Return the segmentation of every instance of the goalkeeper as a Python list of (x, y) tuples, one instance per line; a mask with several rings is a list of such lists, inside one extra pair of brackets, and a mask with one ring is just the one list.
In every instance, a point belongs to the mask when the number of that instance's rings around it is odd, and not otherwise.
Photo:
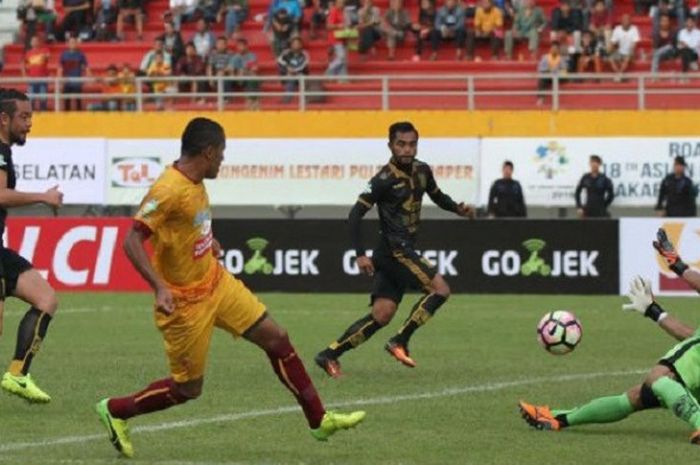
[[(620, 395), (598, 398), (582, 406), (567, 410), (531, 405), (521, 401), (519, 405), (521, 413), (526, 422), (537, 429), (558, 431), (564, 428), (588, 424), (619, 422), (631, 414), (642, 410), (665, 407), (694, 430), (689, 440), (693, 444), (700, 445), (700, 405), (697, 400), (700, 396), (700, 330), (695, 330), (668, 313), (654, 300), (649, 280), (638, 277), (632, 281), (628, 296), (631, 302), (623, 305), (623, 310), (639, 312), (659, 325), (664, 331), (681, 342), (668, 352), (649, 372), (642, 383)], [(653, 245), (666, 261), (670, 269), (700, 293), (700, 272), (689, 268), (679, 257), (664, 230), (660, 229)]]

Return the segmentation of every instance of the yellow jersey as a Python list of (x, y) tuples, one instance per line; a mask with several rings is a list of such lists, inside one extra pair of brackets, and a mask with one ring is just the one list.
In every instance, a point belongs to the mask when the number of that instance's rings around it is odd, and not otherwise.
[(134, 219), (140, 228), (149, 230), (153, 252), (151, 261), (155, 269), (172, 292), (175, 299), (191, 302), (201, 300), (209, 295), (221, 278), (223, 269), (212, 252), (213, 239), (211, 210), (207, 193), (203, 183), (192, 181), (173, 164), (166, 169), (153, 185), (143, 200)]

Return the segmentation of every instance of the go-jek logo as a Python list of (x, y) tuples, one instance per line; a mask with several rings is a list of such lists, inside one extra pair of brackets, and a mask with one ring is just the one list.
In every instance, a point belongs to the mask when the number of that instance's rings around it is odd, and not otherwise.
[(275, 250), (270, 253), (266, 253), (269, 243), (267, 239), (260, 237), (254, 237), (246, 240), (246, 245), (252, 254), (246, 260), (244, 252), (236, 248), (225, 251), (222, 261), (229, 272), (236, 274), (244, 273), (248, 275), (262, 274), (275, 276), (280, 275), (319, 275), (319, 269), (316, 262), (321, 252), (317, 249), (293, 249)]
[(569, 163), (569, 159), (566, 153), (566, 147), (555, 141), (551, 141), (547, 144), (540, 145), (536, 148), (536, 152), (534, 160), (537, 166), (537, 172), (542, 175), (547, 179), (552, 179), (558, 174), (565, 171)]
[(599, 273), (596, 264), (600, 252), (596, 250), (556, 250), (548, 251), (546, 242), (542, 239), (534, 238), (524, 241), (522, 245), (526, 252), (524, 256), (516, 250), (488, 250), (483, 253), (481, 261), (482, 273), (488, 276), (518, 276), (565, 277), (569, 278), (580, 277), (598, 277)]

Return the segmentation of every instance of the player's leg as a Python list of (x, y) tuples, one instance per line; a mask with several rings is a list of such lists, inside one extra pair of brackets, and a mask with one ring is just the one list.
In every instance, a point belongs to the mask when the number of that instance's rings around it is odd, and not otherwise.
[(153, 382), (143, 389), (130, 395), (103, 399), (96, 406), (96, 411), (107, 431), (112, 445), (123, 455), (129, 457), (133, 456), (133, 447), (130, 440), (126, 421), (133, 417), (167, 409), (199, 397), (202, 391), (205, 368), (209, 345), (214, 324), (213, 299), (208, 300), (185, 306), (178, 306), (172, 314), (156, 313), (156, 322), (163, 336), (166, 353), (168, 357), (171, 372), (170, 376)]
[(409, 250), (395, 253), (395, 260), (404, 267), (403, 272), (408, 274), (408, 282), (412, 281), (414, 286), (419, 286), (426, 292), (414, 306), (411, 312), (400, 328), (395, 336), (390, 339), (386, 346), (387, 350), (398, 360), (405, 365), (411, 367), (415, 367), (415, 361), (409, 356), (408, 347), (409, 342), (415, 331), (429, 320), (447, 300), (450, 295), (449, 285), (432, 264), (418, 256), (414, 251)]
[(650, 389), (645, 388), (643, 384), (639, 384), (623, 394), (598, 398), (576, 408), (565, 410), (550, 409), (546, 406), (536, 406), (521, 401), (519, 405), (521, 414), (524, 420), (536, 429), (557, 431), (567, 427), (577, 426), (587, 424), (596, 424), (616, 422), (623, 420), (636, 411), (660, 406)]
[(58, 301), (54, 290), (49, 284), (36, 270), (32, 269), (31, 264), (12, 250), (5, 249), (1, 252), (5, 277), (6, 293), (18, 298), (31, 305), (29, 309), (22, 318), (18, 326), (15, 353), (7, 371), (3, 376), (0, 386), (6, 391), (19, 396), (30, 402), (41, 403), (46, 403), (51, 400), (50, 396), (37, 387), (29, 374), (30, 369), (33, 359), (38, 352), (47, 333), (50, 322), (58, 307)]

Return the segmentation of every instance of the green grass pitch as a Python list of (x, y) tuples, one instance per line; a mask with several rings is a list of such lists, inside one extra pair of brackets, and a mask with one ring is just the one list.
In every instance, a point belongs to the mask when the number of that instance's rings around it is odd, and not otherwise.
[[(217, 331), (211, 348), (204, 394), (199, 400), (170, 410), (131, 420), (137, 464), (181, 465), (200, 464), (385, 464), (498, 464), (509, 465), (634, 463), (638, 465), (663, 463), (697, 464), (700, 451), (688, 444), (689, 427), (664, 410), (643, 412), (619, 424), (582, 427), (557, 434), (532, 431), (518, 416), (516, 404), (519, 399), (565, 407), (576, 405), (596, 396), (621, 393), (640, 379), (639, 371), (648, 369), (674, 342), (657, 327), (639, 315), (622, 313), (618, 297), (482, 295), (453, 297), (431, 322), (417, 332), (410, 346), (419, 366), (412, 370), (399, 365), (382, 350), (383, 344), (405, 317), (416, 296), (408, 296), (394, 323), (342, 360), (346, 377), (331, 381), (311, 362), (314, 354), (368, 309), (366, 295), (312, 295), (266, 294), (262, 296), (272, 314), (290, 333), (325, 402), (366, 409), (367, 421), (354, 431), (339, 434), (326, 444), (313, 441), (292, 398), (277, 381), (264, 354), (250, 344)], [(21, 465), (126, 464), (109, 445), (92, 407), (102, 396), (127, 394), (168, 373), (161, 340), (153, 322), (150, 294), (62, 294), (60, 309), (31, 373), (54, 398), (47, 406), (31, 406), (14, 397), (0, 395), (0, 463)], [(550, 355), (536, 344), (535, 326), (544, 312), (566, 308), (578, 314), (583, 326), (583, 341), (574, 353), (559, 357)], [(15, 327), (25, 308), (12, 300), (5, 314), (5, 332), (0, 339), (0, 359), (4, 365), (12, 357)], [(700, 322), (697, 299), (660, 299), (666, 307), (693, 325)]]

